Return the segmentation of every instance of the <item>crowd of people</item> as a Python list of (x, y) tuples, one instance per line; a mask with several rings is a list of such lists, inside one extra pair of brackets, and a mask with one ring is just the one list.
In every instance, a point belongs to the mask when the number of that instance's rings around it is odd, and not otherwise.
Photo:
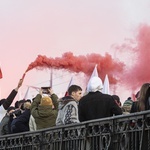
[(46, 95), (41, 87), (38, 94), (31, 100), (30, 99), (24, 100), (20, 100), (15, 103), (15, 106), (11, 106), (12, 103), (19, 89), (22, 85), (23, 81), (21, 78), (16, 88), (12, 90), (9, 96), (5, 99), (0, 99), (0, 107), (6, 110), (6, 114), (2, 119), (0, 123), (0, 136), (4, 135), (29, 131), (34, 131), (51, 127), (69, 124), (78, 123), (95, 119), (110, 117), (116, 115), (126, 115), (130, 113), (138, 112), (148, 110), (150, 109), (150, 83), (144, 83), (141, 87), (140, 91), (136, 94), (136, 101), (133, 101), (130, 96), (122, 105), (120, 100), (119, 95), (111, 95), (102, 93), (103, 85), (101, 79), (98, 77), (92, 77), (88, 85), (88, 93), (84, 94), (81, 87), (77, 85), (71, 85), (68, 90), (68, 95), (64, 96), (65, 97), (60, 98), (55, 94), (52, 88), (48, 88)]

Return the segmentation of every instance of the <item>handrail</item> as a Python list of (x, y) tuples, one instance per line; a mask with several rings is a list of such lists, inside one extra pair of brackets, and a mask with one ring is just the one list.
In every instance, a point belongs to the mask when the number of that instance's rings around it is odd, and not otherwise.
[(96, 150), (150, 150), (150, 136), (149, 138), (150, 132), (150, 111), (144, 111), (142, 112), (134, 113), (125, 115), (121, 115), (104, 118), (93, 120), (88, 121), (79, 123), (53, 127), (45, 129), (30, 132), (26, 132), (1, 136), (0, 137), (0, 150), (5, 150), (3, 149), (12, 150), (51, 150), (89, 150), (87, 149)]

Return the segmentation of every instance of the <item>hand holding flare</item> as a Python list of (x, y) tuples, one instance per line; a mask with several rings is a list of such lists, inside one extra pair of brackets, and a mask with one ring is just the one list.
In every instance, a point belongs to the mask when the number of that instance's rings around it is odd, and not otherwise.
[(17, 92), (18, 90), (22, 85), (23, 81), (25, 77), (26, 73), (24, 73), (21, 79), (20, 79), (18, 84), (16, 88), (15, 89)]
[(25, 72), (22, 77), (21, 79), (24, 80), (26, 73), (27, 72)]

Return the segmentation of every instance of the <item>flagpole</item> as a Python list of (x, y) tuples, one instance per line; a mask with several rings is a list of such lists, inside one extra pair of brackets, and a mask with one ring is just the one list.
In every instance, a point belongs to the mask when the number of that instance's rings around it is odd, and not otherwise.
[(50, 85), (51, 89), (53, 85), (52, 79), (53, 81), (53, 69), (51, 67), (50, 79)]

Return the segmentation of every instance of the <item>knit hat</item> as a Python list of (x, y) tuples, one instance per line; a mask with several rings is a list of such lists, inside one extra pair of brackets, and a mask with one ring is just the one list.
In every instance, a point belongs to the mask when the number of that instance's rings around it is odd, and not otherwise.
[(124, 112), (129, 112), (129, 114), (132, 106), (133, 101), (131, 99), (127, 99), (124, 103), (122, 108)]
[(49, 96), (45, 96), (41, 98), (41, 102), (40, 105), (45, 105), (43, 106), (47, 105), (51, 105), (52, 106), (53, 105), (52, 100)]
[(88, 85), (88, 92), (94, 92), (102, 90), (103, 88), (102, 80), (100, 78), (96, 76), (95, 76), (91, 78)]
[(132, 106), (133, 101), (131, 99), (127, 99), (124, 103), (123, 106)]

